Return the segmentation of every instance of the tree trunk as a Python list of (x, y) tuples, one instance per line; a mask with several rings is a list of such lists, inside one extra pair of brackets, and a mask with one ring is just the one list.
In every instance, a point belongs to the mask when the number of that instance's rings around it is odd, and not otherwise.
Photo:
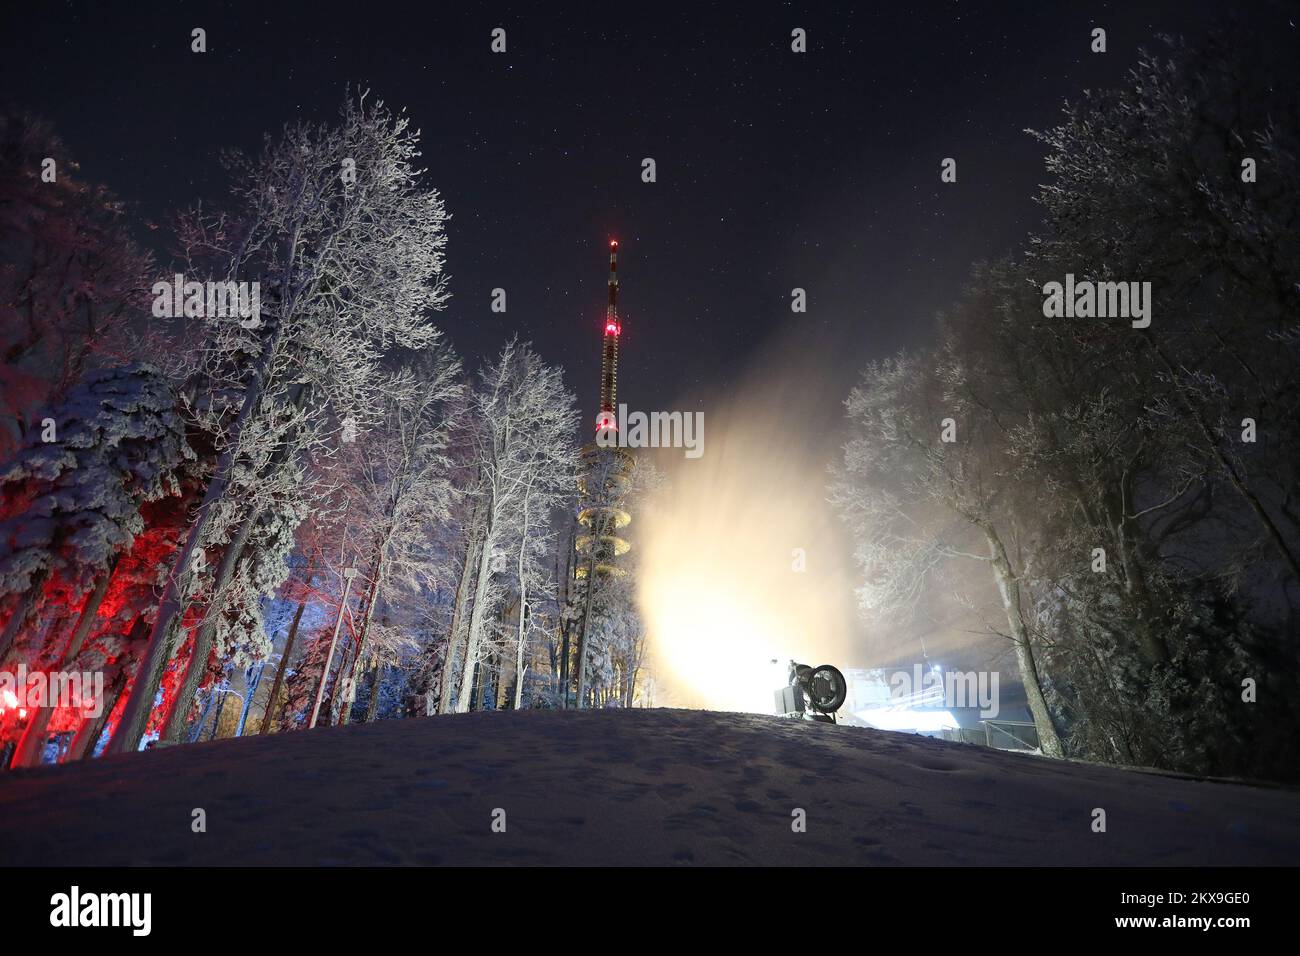
[(460, 643), (460, 634), (464, 620), (464, 608), (468, 600), (471, 586), (477, 572), (478, 563), (481, 558), (482, 540), (482, 520), (481, 501), (476, 501), (472, 515), (470, 533), (448, 638), (448, 648), (441, 675), (438, 713), (447, 714), (451, 707), (452, 694), (457, 653)]
[(308, 724), (308, 730), (316, 726), (323, 697), (341, 626), (351, 588), (351, 577), (344, 576), (342, 593), (335, 624), (327, 654), (323, 663), (312, 712)]
[[(76, 626), (67, 646), (52, 670), (61, 671), (74, 661), (81, 651), (106, 593), (118, 560), (115, 556), (107, 568), (102, 572), (92, 591), (84, 603)], [(36, 709), (14, 756), (12, 767), (38, 766), (44, 747), (45, 732), (55, 709), (52, 705)]]
[(260, 684), (264, 671), (265, 661), (262, 661), (249, 670), (255, 675), (249, 678), (250, 671), (246, 671), (245, 691), (241, 708), (240, 716), (234, 736), (239, 737), (243, 736), (255, 691)]
[(371, 669), (372, 678), (370, 699), (367, 708), (364, 720), (367, 724), (375, 721), (378, 708), (381, 685), (381, 666), (377, 661)]
[[(180, 625), (194, 578), (193, 557), (211, 516), (213, 504), (224, 495), (228, 487), (239, 440), (247, 421), (260, 403), (279, 348), (287, 316), (294, 312), (296, 295), (290, 292), (270, 338), (260, 357), (239, 413), (232, 426), (229, 443), (219, 458), (184, 547), (178, 557), (159, 608), (149, 642), (120, 724), (109, 745), (109, 753), (136, 751), (147, 726), (163, 671), (180, 644)], [(298, 237), (296, 231), (290, 243), (290, 262), (297, 247)], [(282, 285), (290, 289), (287, 275)], [(300, 389), (296, 401), (304, 396)]]
[(500, 655), (494, 651), (488, 659), (488, 665), (485, 669), (483, 680), (482, 708), (486, 710), (494, 710), (499, 709), (500, 676)]
[(335, 723), (339, 725), (349, 724), (353, 701), (346, 700), (350, 696), (355, 698), (357, 671), (360, 666), (381, 583), (381, 578), (384, 572), (383, 559), (384, 550), (387, 546), (388, 536), (383, 534), (378, 543), (375, 557), (372, 563), (370, 582), (365, 599), (365, 612), (356, 639), (354, 652), (345, 671), (341, 671), (341, 675), (346, 674), (346, 681), (343, 685), (344, 694)]
[(490, 557), (491, 527), (485, 527), (483, 542), (474, 592), (474, 602), (471, 612), (466, 645), (466, 654), (462, 672), (460, 695), (456, 705), (456, 712), (463, 713), (469, 709), (475, 669), (482, 629), (484, 606), (491, 576)]
[(49, 576), (49, 570), (43, 568), (34, 575), (34, 579), (23, 594), (0, 636), (0, 661), (3, 661), (12, 649), (21, 630), (31, 616), (37, 601)]
[[(305, 596), (296, 610), (287, 638), (286, 643), (266, 707), (258, 735), (266, 735), (278, 706), (278, 699), (300, 624), (307, 602)], [(305, 587), (310, 588), (314, 576), (314, 572), (307, 577)]]
[(205, 674), (214, 641), (217, 621), (222, 611), (223, 597), (258, 519), (256, 515), (249, 514), (244, 519), (224, 551), (214, 579), (210, 601), (202, 620), (195, 632), (191, 651), (182, 682), (178, 688), (160, 735), (160, 743), (173, 744), (179, 743), (197, 691)]
[(1293, 579), (1300, 581), (1300, 561), (1290, 547), (1283, 532), (1272, 519), (1255, 493), (1248, 485), (1228, 456), (1224, 454), (1219, 440), (1199, 409), (1185, 396), (1179, 384), (1180, 380), (1172, 363), (1148, 332), (1146, 336), (1171, 378), (1178, 398), (1194, 421), (1205, 444), (1229, 480), (1233, 487), (1246, 503), (1288, 568)]
[(587, 657), (586, 653), (590, 619), (595, 585), (595, 550), (596, 544), (593, 520), (593, 538), (588, 560), (588, 571), (586, 579), (586, 590), (583, 615), (577, 650), (578, 664), (578, 673), (575, 706), (579, 709), (585, 707), (587, 672)]
[(216, 712), (211, 735), (209, 740), (216, 740), (219, 734), (221, 721), (226, 701), (228, 694), (222, 691), (219, 685), (214, 684), (213, 689), (214, 694), (220, 692), (220, 698), (216, 708)]
[(528, 538), (529, 516), (528, 512), (530, 488), (525, 491), (523, 507), (523, 523), (517, 570), (519, 583), (517, 645), (515, 668), (515, 690), (513, 704), (515, 710), (520, 709), (522, 699), (524, 658), (525, 654), (527, 587), (525, 568), (525, 561)]
[[(244, 518), (224, 550), (212, 585), (211, 596), (195, 635), (184, 678), (173, 701), (159, 741), (178, 744), (196, 693), (205, 673), (220, 616), (223, 612), (224, 595), (256, 526), (264, 520), (265, 513), (249, 512)], [(292, 446), (292, 436), (285, 436), (261, 471), (263, 475), (273, 474), (289, 456)], [(294, 385), (293, 408), (300, 409), (307, 399), (308, 389), (304, 384)]]
[(561, 625), (561, 643), (559, 685), (561, 696), (561, 709), (568, 709), (570, 697), (569, 676), (570, 638), (571, 625), (566, 623)]
[(233, 424), (230, 442), (220, 457), (184, 546), (177, 558), (158, 609), (149, 641), (119, 725), (108, 745), (108, 753), (136, 752), (147, 727), (164, 669), (174, 653), (178, 643), (182, 613), (187, 603), (194, 576), (192, 562), (212, 514), (213, 506), (226, 492), (240, 435), (247, 420), (261, 400), (264, 384), (284, 326), (282, 319), (276, 323), (276, 328), (258, 364), (238, 416)]
[(989, 547), (992, 566), (1012, 636), (1022, 681), (1043, 754), (1053, 757), (1063, 757), (1064, 751), (1042, 691), (1036, 663), (1027, 628), (1024, 622), (1020, 598), (1020, 584), (1010, 565), (1003, 543), (990, 526), (983, 526), (983, 530)]
[(1139, 531), (1134, 520), (1128, 516), (1129, 503), (1132, 499), (1132, 478), (1127, 468), (1119, 481), (1121, 485), (1117, 513), (1113, 517), (1121, 570), (1124, 576), (1123, 587), (1125, 594), (1134, 602), (1136, 619), (1131, 626), (1137, 637), (1139, 650), (1149, 664), (1166, 663), (1169, 659), (1169, 652), (1153, 610), (1149, 591), (1139, 555)]
[[(560, 624), (561, 640), (559, 667), (559, 689), (561, 693), (561, 709), (568, 709), (570, 694), (569, 682), (572, 621), (567, 619), (567, 615), (562, 615)], [(566, 548), (563, 581), (564, 594), (559, 606), (568, 609), (572, 594), (572, 586), (574, 579), (574, 542), (575, 532), (572, 525), (566, 537)]]
[(78, 729), (64, 758), (64, 762), (71, 762), (93, 756), (93, 751), (111, 714), (126, 686), (128, 675), (125, 667), (120, 667), (115, 675), (111, 687), (106, 689), (102, 710), (98, 716), (85, 719)]
[(481, 693), (482, 661), (474, 662), (472, 670), (472, 680), (468, 706), (465, 712), (478, 710), (478, 704), (481, 698)]
[(197, 743), (219, 695), (216, 692), (215, 684), (210, 691), (200, 712), (198, 719), (194, 724), (189, 734), (188, 743)]
[(523, 597), (521, 593), (521, 606), (519, 616), (519, 628), (517, 649), (515, 665), (515, 689), (513, 703), (513, 709), (517, 710), (521, 708), (524, 676), (525, 656), (525, 617), (523, 607)]
[(341, 666), (336, 688), (333, 696), (330, 726), (346, 726), (350, 721), (350, 713), (355, 703), (356, 691), (356, 671), (360, 663), (362, 650), (358, 639), (349, 650), (346, 660)]

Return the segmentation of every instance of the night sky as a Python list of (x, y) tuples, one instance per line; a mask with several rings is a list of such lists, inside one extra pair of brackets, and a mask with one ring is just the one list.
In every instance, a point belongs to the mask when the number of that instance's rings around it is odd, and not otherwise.
[[(733, 385), (762, 346), (784, 330), (829, 356), (824, 383), (840, 395), (864, 360), (922, 339), (935, 312), (957, 296), (972, 262), (1015, 249), (1035, 222), (1034, 189), (1044, 178), (1041, 147), (1022, 131), (1052, 125), (1062, 102), (1087, 88), (1114, 84), (1161, 32), (1196, 38), (1228, 12), (1226, 3), (961, 3), (804, 5), (608, 4), (541, 14), (534, 5), (318, 3), (7, 3), (0, 77), (6, 105), (51, 119), (90, 180), (105, 183), (136, 208), (141, 223), (225, 191), (218, 150), (233, 146), (251, 150), (288, 120), (332, 120), (347, 83), (359, 83), (393, 106), (406, 107), (424, 136), (424, 163), (451, 210), (449, 256), (453, 301), (438, 321), (472, 364), (515, 332), (567, 367), (587, 418), (595, 409), (608, 237), (620, 238), (624, 335), (620, 398), (636, 409), (691, 408), (708, 387)], [(1252, 3), (1252, 29), (1295, 30), (1292, 6)], [(795, 285), (808, 289), (810, 314), (798, 327), (788, 305)], [(947, 155), (958, 159), (958, 184), (941, 185), (938, 164)], [(1109, 53), (1088, 52), (1092, 27), (1107, 29)], [(209, 53), (190, 53), (190, 29), (206, 28)], [(509, 312), (490, 312), (491, 289), (507, 289)], [(790, 52), (790, 32), (807, 29), (809, 53)], [(507, 29), (508, 53), (490, 53), (490, 32)], [(656, 159), (658, 182), (641, 182), (641, 158)]]

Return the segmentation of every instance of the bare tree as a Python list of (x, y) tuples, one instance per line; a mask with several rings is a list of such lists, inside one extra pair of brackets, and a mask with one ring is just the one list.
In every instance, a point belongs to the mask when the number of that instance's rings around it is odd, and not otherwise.
[[(460, 396), (459, 363), (447, 350), (428, 350), (407, 374), (400, 377), (380, 424), (353, 445), (349, 458), (356, 505), (350, 512), (354, 526), (367, 544), (361, 564), (366, 567), (364, 609), (344, 680), (353, 689), (364, 657), (377, 658), (367, 645), (376, 608), (401, 595), (407, 600), (417, 600), (421, 592), (442, 583), (447, 576), (442, 554), (433, 546), (434, 530), (449, 519), (451, 494), (446, 446), (452, 424), (452, 401)], [(399, 632), (389, 627), (377, 643), (389, 659), (400, 649), (393, 643)], [(340, 714), (344, 723), (348, 718), (346, 708)]]
[(560, 368), (546, 365), (529, 346), (511, 341), (496, 360), (483, 367), (471, 405), (475, 464), (479, 480), (475, 488), (482, 511), (482, 554), (472, 588), (473, 596), (457, 711), (469, 710), (475, 669), (491, 618), (493, 576), (507, 571), (505, 544), (521, 532), (528, 510), (524, 504), (530, 494), (559, 494), (571, 483), (576, 472), (576, 451), (573, 440), (578, 419), (573, 395), (565, 389)]

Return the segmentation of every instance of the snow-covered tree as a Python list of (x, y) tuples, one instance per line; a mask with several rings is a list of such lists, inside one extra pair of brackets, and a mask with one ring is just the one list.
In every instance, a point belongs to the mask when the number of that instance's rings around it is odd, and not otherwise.
[(921, 354), (871, 363), (845, 403), (852, 431), (832, 485), (832, 497), (855, 536), (857, 557), (865, 579), (859, 592), (863, 610), (905, 617), (932, 591), (952, 562), (974, 561), (987, 568), (997, 593), (1043, 752), (1058, 757), (1063, 753), (1056, 725), (1043, 693), (1038, 660), (1026, 614), (1024, 564), (1017, 560), (1017, 543), (1025, 530), (1019, 512), (1009, 507), (1000, 478), (1006, 446), (998, 440), (996, 418), (974, 404), (961, 385), (968, 371), (956, 355)]
[(106, 355), (122, 358), (127, 320), (147, 307), (150, 259), (129, 237), (124, 207), (106, 188), (83, 182), (77, 165), (48, 124), (24, 115), (1, 115), (0, 120), (0, 419), (0, 457), (9, 453), (39, 422), (32, 416), (45, 406), (58, 403), (82, 374)]
[[(459, 363), (447, 350), (430, 350), (399, 380), (380, 423), (354, 444), (345, 466), (356, 493), (349, 517), (364, 547), (359, 564), (363, 576), (364, 608), (343, 680), (350, 689), (355, 688), (364, 663), (373, 670), (382, 662), (395, 663), (409, 648), (399, 629), (390, 625), (374, 626), (376, 609), (390, 606), (385, 616), (390, 618), (400, 610), (391, 606), (395, 600), (414, 603), (451, 576), (433, 534), (449, 518), (452, 493), (446, 449), (456, 400), (460, 396)], [(347, 723), (349, 709), (343, 708), (340, 717)]]
[[(1216, 37), (1197, 49), (1172, 40), (1167, 54), (1144, 53), (1122, 87), (1089, 92), (1066, 108), (1061, 124), (1035, 135), (1047, 146), (1050, 179), (1040, 193), (1046, 228), (1035, 244), (1040, 274), (1065, 266), (1080, 279), (1142, 279), (1156, 291), (1150, 327), (1139, 331), (1120, 323), (1100, 324), (1090, 345), (1097, 354), (1130, 360), (1141, 380), (1150, 423), (1208, 461), (1207, 475), (1240, 505), (1242, 518), (1254, 526), (1258, 538), (1277, 554), (1293, 588), (1300, 584), (1300, 516), (1293, 505), (1297, 480), (1294, 446), (1300, 439), (1300, 384), (1297, 359), (1300, 291), (1294, 264), (1300, 256), (1300, 239), (1295, 228), (1300, 209), (1300, 103), (1278, 87), (1269, 63), (1244, 57), (1228, 37)], [(1259, 441), (1240, 441), (1244, 416), (1259, 423)], [(1250, 178), (1243, 174), (1247, 159), (1256, 167)]]
[(513, 659), (506, 670), (514, 688), (512, 705), (515, 710), (521, 708), (530, 657), (530, 643), (541, 630), (538, 626), (538, 608), (554, 605), (557, 583), (550, 571), (550, 556), (557, 543), (553, 522), (554, 511), (572, 484), (572, 462), (557, 458), (526, 479), (516, 538), (508, 544), (513, 556), (511, 571), (513, 577), (514, 599)]
[[(1040, 194), (1046, 221), (1015, 281), (1034, 288), (1069, 271), (1079, 280), (1148, 280), (1153, 290), (1149, 327), (1134, 330), (1125, 320), (1043, 324), (1026, 311), (1016, 330), (1015, 388), (1048, 404), (1017, 439), (1025, 478), (1052, 481), (1072, 504), (1041, 553), (1036, 614), (1058, 638), (1047, 652), (1053, 672), (1061, 675), (1079, 751), (1110, 760), (1153, 763), (1193, 772), (1269, 773), (1296, 760), (1288, 734), (1276, 731), (1300, 719), (1290, 693), (1261, 693), (1261, 706), (1241, 707), (1238, 673), (1280, 689), (1296, 680), (1294, 658), (1277, 650), (1294, 626), (1300, 577), (1300, 516), (1294, 506), (1297, 472), (1292, 449), (1300, 438), (1300, 381), (1294, 332), (1300, 297), (1293, 265), (1300, 250), (1293, 224), (1300, 209), (1296, 97), (1277, 86), (1271, 63), (1242, 55), (1229, 38), (1215, 37), (1197, 49), (1173, 41), (1165, 54), (1145, 54), (1120, 88), (1090, 92), (1066, 108), (1061, 124), (1037, 135), (1047, 146), (1050, 178)], [(1104, 547), (1108, 572), (1079, 573), (1079, 552)]]
[(5, 656), (42, 601), (56, 600), (61, 608), (74, 604), (105, 579), (115, 558), (129, 548), (144, 528), (141, 505), (180, 492), (178, 471), (194, 454), (187, 443), (174, 389), (148, 365), (93, 371), (47, 416), (51, 425), (31, 432), (25, 445), (0, 470), (0, 597), (4, 602), (4, 628), (0, 635), (0, 660)]
[[(256, 527), (271, 519), (269, 510), (286, 492), (304, 458), (324, 443), (330, 423), (370, 421), (387, 386), (383, 358), (394, 347), (418, 350), (434, 346), (441, 336), (428, 317), (448, 299), (444, 262), (446, 212), (440, 195), (420, 183), (418, 134), (405, 118), (363, 94), (346, 97), (337, 125), (291, 125), (255, 159), (232, 158), (232, 211), (215, 216), (200, 212), (190, 219), (183, 237), (193, 261), (211, 264), (210, 276), (261, 283), (261, 324), (208, 317), (212, 358), (206, 363), (204, 392), (225, 399), (203, 407), (228, 437), (160, 607), (144, 663), (111, 746), (115, 752), (135, 750), (144, 731), (165, 666), (181, 644), (183, 614), (198, 590), (202, 555), (217, 545), (207, 608), (196, 631), (188, 671), (205, 668), (215, 630), (210, 611), (219, 609)], [(172, 706), (187, 710), (199, 682), (188, 675)]]
[[(938, 323), (935, 345), (871, 366), (847, 402), (852, 432), (833, 493), (856, 537), (864, 612), (903, 620), (934, 605), (944, 591), (960, 591), (968, 616), (998, 632), (971, 568), (988, 568), (1012, 644), (1032, 651), (1034, 676), (1021, 656), (1021, 672), (1041, 735), (1043, 708), (1059, 723), (1072, 754), (1200, 772), (1268, 772), (1295, 761), (1296, 748), (1276, 728), (1298, 722), (1292, 695), (1275, 691), (1241, 707), (1241, 674), (1279, 690), (1297, 673), (1277, 639), (1293, 627), (1298, 532), (1294, 499), (1298, 407), (1294, 328), (1297, 188), (1294, 98), (1279, 97), (1266, 64), (1245, 63), (1214, 40), (1201, 51), (1176, 46), (1167, 58), (1145, 55), (1121, 89), (1088, 93), (1040, 138), (1049, 147), (1044, 226), (1025, 253), (977, 270), (959, 304)], [(1150, 326), (1133, 327), (1130, 317), (1055, 319), (1043, 314), (1043, 285), (1071, 273), (1077, 282), (1151, 282)], [(1242, 176), (1246, 156), (1258, 163), (1259, 179)], [(1247, 438), (1247, 417), (1260, 431)]]
[[(576, 706), (634, 706), (646, 659), (646, 628), (635, 601), (639, 554), (635, 546), (635, 519), (628, 530), (619, 529), (619, 534), (633, 538), (631, 552), (619, 558), (614, 573), (598, 572), (594, 549), (587, 547), (575, 555), (569, 573), (574, 577), (566, 591), (566, 603), (560, 615), (561, 645), (574, 644), (576, 658)], [(581, 482), (583, 494), (578, 503), (579, 515), (569, 547), (593, 530), (581, 520), (581, 509), (596, 505), (613, 509), (630, 516), (641, 512), (664, 483), (664, 476), (648, 457), (639, 457), (631, 469), (623, 455), (597, 448), (587, 448)], [(567, 688), (562, 669), (561, 682)]]
[[(99, 629), (101, 606), (120, 606), (136, 552), (154, 554), (167, 535), (151, 506), (181, 494), (183, 480), (195, 456), (188, 445), (175, 391), (152, 367), (137, 365), (91, 372), (68, 392), (65, 402), (45, 414), (51, 429), (34, 431), (21, 449), (0, 469), (0, 621), (0, 664), (12, 656), (59, 671), (76, 660)], [(38, 761), (53, 709), (41, 708), (31, 714), (16, 759), (20, 765)], [(146, 524), (151, 517), (156, 522), (152, 535)]]
[(527, 564), (530, 538), (545, 536), (546, 526), (530, 520), (547, 497), (567, 493), (575, 477), (577, 461), (573, 437), (577, 421), (575, 398), (564, 387), (561, 369), (546, 365), (528, 344), (508, 343), (496, 360), (486, 364), (480, 374), (470, 405), (475, 481), (473, 488), (482, 545), (471, 587), (472, 595), (456, 710), (462, 713), (470, 708), (475, 666), (486, 646), (494, 608), (493, 589), (508, 581), (511, 570), (509, 542), (519, 542), (515, 565), (516, 573), (520, 554)]

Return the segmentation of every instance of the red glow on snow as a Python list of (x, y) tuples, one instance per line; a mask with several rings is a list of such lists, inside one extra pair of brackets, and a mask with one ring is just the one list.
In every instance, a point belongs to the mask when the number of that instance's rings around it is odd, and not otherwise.
[(5, 688), (3, 691), (3, 699), (6, 707), (15, 707), (18, 703), (18, 698), (11, 689)]

